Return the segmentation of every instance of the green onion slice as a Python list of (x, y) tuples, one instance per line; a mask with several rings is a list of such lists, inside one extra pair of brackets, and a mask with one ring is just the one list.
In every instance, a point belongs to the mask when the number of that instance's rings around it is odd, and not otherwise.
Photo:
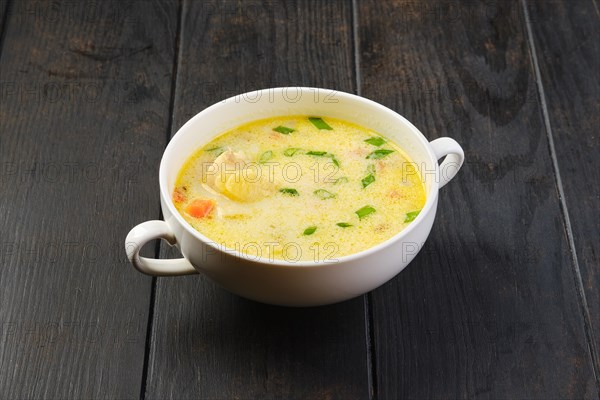
[(335, 155), (324, 151), (309, 151), (305, 153), (307, 155), (332, 158), (331, 159), (333, 164), (339, 167), (340, 165), (339, 161), (335, 158)]
[(374, 146), (379, 147), (388, 142), (383, 138), (381, 137), (372, 137), (363, 141)]
[(324, 189), (318, 189), (313, 192), (316, 196), (323, 200), (328, 199), (335, 198), (336, 196), (335, 194), (328, 191)]
[(304, 230), (303, 235), (312, 235), (317, 229), (317, 227), (315, 226), (310, 226)]
[(223, 153), (226, 150), (221, 147), (212, 147), (214, 148), (207, 149), (204, 151), (212, 153), (217, 157)]
[(412, 222), (419, 214), (421, 210), (415, 210), (417, 211), (412, 211), (407, 213), (404, 221), (405, 223)]
[(265, 152), (260, 156), (259, 161), (259, 163), (262, 164), (266, 163), (268, 161), (273, 158), (274, 155), (272, 151), (271, 152), (270, 150)]
[(375, 176), (372, 174), (370, 174), (361, 180), (363, 188), (365, 188), (375, 181)]
[(336, 225), (343, 228), (351, 227), (354, 225), (344, 222), (339, 222), (341, 223), (337, 223)]
[(308, 117), (309, 121), (317, 128), (321, 130), (333, 130), (333, 128), (326, 123), (322, 118), (318, 117)]
[(280, 192), (287, 195), (294, 196), (299, 196), (299, 194), (297, 190), (292, 188), (283, 188), (278, 191)]
[(299, 148), (289, 148), (285, 150), (284, 153), (285, 156), (290, 157), (294, 155), (300, 151), (302, 150)]
[(380, 159), (394, 152), (394, 150), (384, 149), (379, 149), (370, 153), (366, 158), (367, 159)]
[(376, 210), (372, 207), (373, 206), (367, 205), (356, 211), (355, 212), (359, 218), (359, 219), (363, 219), (364, 218), (370, 214), (374, 213)]
[(294, 129), (283, 126), (280, 125), (275, 128), (273, 128), (273, 131), (275, 131), (279, 133), (287, 135), (295, 131)]

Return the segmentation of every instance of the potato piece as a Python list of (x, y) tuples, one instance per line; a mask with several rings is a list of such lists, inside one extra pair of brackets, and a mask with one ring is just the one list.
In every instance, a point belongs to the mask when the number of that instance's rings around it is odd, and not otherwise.
[(233, 175), (229, 176), (225, 184), (226, 195), (236, 200), (246, 202), (260, 200), (263, 196), (262, 189), (260, 180), (257, 180), (258, 176), (256, 169), (243, 169), (238, 176)]
[(249, 164), (248, 160), (243, 152), (235, 152), (228, 150), (216, 158), (211, 167), (204, 177), (205, 183), (217, 192), (226, 196), (231, 199), (236, 201), (247, 202), (257, 201), (267, 196), (273, 192), (273, 185), (268, 180), (267, 173), (257, 164)]

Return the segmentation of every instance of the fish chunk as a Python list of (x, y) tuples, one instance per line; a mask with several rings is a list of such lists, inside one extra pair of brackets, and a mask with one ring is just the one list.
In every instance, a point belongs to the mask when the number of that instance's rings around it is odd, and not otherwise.
[(273, 183), (268, 181), (268, 176), (259, 164), (251, 163), (248, 157), (242, 152), (235, 152), (231, 150), (227, 150), (217, 157), (212, 164), (207, 170), (204, 176), (204, 183), (218, 193), (224, 195), (233, 200), (243, 202), (251, 202), (260, 200), (270, 195), (273, 191)]

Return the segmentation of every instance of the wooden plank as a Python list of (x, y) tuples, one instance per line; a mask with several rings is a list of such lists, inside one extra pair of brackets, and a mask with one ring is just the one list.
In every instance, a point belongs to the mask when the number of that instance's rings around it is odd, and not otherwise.
[(14, 1), (7, 26), (0, 67), (0, 161), (0, 233), (0, 287), (0, 399), (47, 398), (135, 398), (140, 396), (152, 279), (139, 274), (126, 261), (123, 245), (126, 234), (137, 222), (159, 217), (158, 165), (167, 137), (177, 6), (171, 2), (152, 3), (128, 1), (95, 3), (66, 1), (62, 2)]
[(462, 3), (432, 0), (384, 2), (372, 1), (358, 2), (362, 95), (388, 105), (415, 123), (429, 139), (451, 135), (465, 148), (467, 163), (455, 180), (441, 190), (437, 220), (430, 237), (417, 259), (398, 277), (372, 294), (375, 352), (376, 397), (380, 399), (420, 398), (597, 398), (593, 374), (563, 221), (528, 46), (521, 5), (516, 1)]
[(600, 18), (597, 4), (590, 0), (544, 2), (534, 1), (528, 3), (533, 36), (537, 51), (541, 80), (544, 86), (550, 125), (554, 141), (576, 252), (582, 280), (582, 286), (589, 312), (590, 335), (595, 355), (596, 377), (600, 381), (600, 186), (592, 182), (600, 182), (600, 141), (598, 135), (600, 127), (600, 43)]
[(8, 15), (8, 10), (9, 4), (8, 0), (0, 0), (0, 50), (1, 52), (2, 35), (4, 28)]
[[(158, 278), (146, 396), (152, 399), (364, 399), (368, 396), (363, 298), (332, 306), (309, 309), (293, 309), (268, 306), (242, 299), (226, 292), (200, 275), (174, 279)], [(342, 0), (334, 2), (184, 2), (181, 51), (175, 103), (175, 127), (179, 127), (190, 117), (209, 105), (230, 96), (254, 89), (278, 86), (301, 85), (330, 86), (347, 91), (354, 91), (351, 15), (351, 4)]]

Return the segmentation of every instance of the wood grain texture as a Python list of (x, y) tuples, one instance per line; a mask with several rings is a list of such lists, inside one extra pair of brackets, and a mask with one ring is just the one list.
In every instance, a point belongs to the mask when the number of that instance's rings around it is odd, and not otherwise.
[(467, 162), (455, 180), (441, 190), (437, 219), (430, 237), (416, 260), (399, 277), (372, 293), (375, 349), (376, 394), (378, 399), (471, 398), (491, 399), (558, 398), (598, 398), (593, 374), (562, 215), (528, 47), (521, 5), (515, 1), (465, 3), (432, 1), (358, 2), (362, 95), (389, 106), (410, 119), (430, 139), (451, 135), (464, 147)]
[(0, 0), (0, 49), (1, 51), (2, 35), (2, 31), (3, 33), (5, 23), (7, 19), (9, 8), (9, 4), (8, 0)]
[(123, 247), (125, 235), (137, 223), (159, 216), (158, 165), (166, 140), (173, 61), (176, 8), (171, 2), (100, 2), (91, 7), (88, 2), (62, 2), (14, 1), (7, 23), (0, 67), (0, 142), (0, 233), (0, 285), (0, 399), (69, 398), (138, 398), (141, 386), (151, 279), (136, 272), (127, 262)]
[(544, 87), (551, 130), (555, 144), (557, 158), (563, 184), (583, 286), (583, 290), (589, 311), (590, 337), (594, 345), (596, 376), (600, 380), (600, 256), (600, 184), (600, 135), (600, 17), (597, 3), (592, 0), (528, 2), (533, 38), (535, 42), (542, 83)]
[[(228, 293), (200, 275), (176, 279), (158, 278), (147, 386), (145, 397), (149, 399), (344, 399), (363, 399), (368, 397), (363, 299), (358, 299), (333, 306), (307, 309), (293, 309), (268, 306), (242, 299)], [(325, 2), (192, 2), (184, 2), (181, 49), (178, 70), (175, 109), (175, 129), (204, 108), (229, 96), (260, 88), (296, 85), (330, 86), (352, 92), (354, 87), (351, 29), (351, 4), (345, 1)], [(161, 251), (162, 256), (173, 254)]]

